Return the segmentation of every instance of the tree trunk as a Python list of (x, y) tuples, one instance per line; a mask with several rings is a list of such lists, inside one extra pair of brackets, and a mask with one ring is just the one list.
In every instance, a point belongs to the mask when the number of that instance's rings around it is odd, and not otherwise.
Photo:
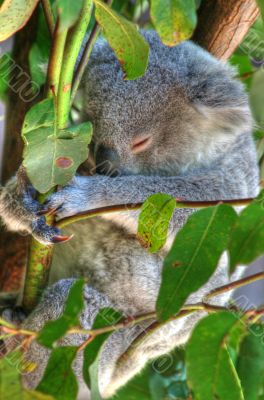
[(230, 57), (242, 41), (249, 29), (255, 21), (259, 14), (259, 10), (255, 0), (204, 0), (198, 12), (198, 25), (193, 37), (193, 40), (206, 49), (219, 59), (226, 60)]

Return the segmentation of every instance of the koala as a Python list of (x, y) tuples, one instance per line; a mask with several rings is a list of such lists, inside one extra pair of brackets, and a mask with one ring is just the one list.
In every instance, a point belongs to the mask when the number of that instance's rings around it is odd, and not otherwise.
[[(107, 206), (142, 202), (153, 193), (166, 193), (176, 198), (194, 201), (241, 199), (256, 196), (260, 187), (256, 153), (252, 135), (253, 121), (243, 85), (235, 79), (236, 71), (226, 64), (219, 61), (191, 41), (184, 42), (175, 47), (165, 47), (154, 30), (141, 32), (150, 45), (149, 63), (145, 75), (137, 80), (129, 81), (123, 79), (123, 73), (113, 51), (104, 39), (99, 39), (95, 45), (83, 81), (83, 119), (92, 121), (94, 129), (92, 149), (97, 167), (94, 176), (76, 176), (69, 184), (50, 196), (43, 206), (34, 199), (34, 191), (31, 185), (21, 184), (19, 178), (14, 178), (0, 191), (0, 215), (7, 228), (14, 231), (26, 231), (42, 243), (49, 244), (65, 240), (73, 233), (73, 238), (66, 243), (55, 246), (49, 285), (36, 308), (24, 321), (23, 326), (32, 330), (40, 329), (47, 321), (56, 319), (61, 315), (70, 287), (78, 277), (88, 277), (84, 290), (85, 307), (80, 317), (81, 326), (90, 329), (100, 307), (111, 307), (122, 312), (126, 316), (133, 316), (154, 311), (160, 284), (163, 261), (176, 234), (194, 210), (190, 209), (177, 209), (172, 218), (168, 238), (164, 248), (155, 254), (149, 253), (136, 238), (138, 211), (112, 212), (68, 226), (62, 231), (46, 225), (43, 213), (55, 208), (58, 219), (89, 210)], [(99, 387), (102, 398), (110, 397), (131, 378), (142, 370), (146, 362), (160, 356), (185, 343), (197, 321), (204, 316), (205, 312), (198, 312), (179, 320), (168, 322), (133, 346), (133, 342), (153, 321), (144, 322), (133, 327), (114, 332), (105, 343), (99, 360)], [(37, 368), (23, 377), (27, 388), (35, 388), (42, 377), (50, 351), (33, 341), (26, 353), (26, 358), (37, 364)], [(227, 269), (227, 258), (224, 254), (212, 278), (187, 300), (188, 304), (201, 301), (204, 295), (214, 288), (226, 284), (240, 275), (243, 268), (230, 278)], [(83, 398), (85, 385), (82, 379), (82, 351), (73, 365), (79, 381), (79, 399)], [(60, 340), (60, 344), (78, 345), (85, 340), (85, 335), (69, 335)], [(216, 299), (215, 304), (226, 304), (229, 294)]]

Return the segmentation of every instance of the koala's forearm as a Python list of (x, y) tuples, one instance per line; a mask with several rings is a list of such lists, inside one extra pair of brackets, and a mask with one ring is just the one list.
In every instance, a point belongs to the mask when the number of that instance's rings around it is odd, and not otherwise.
[[(258, 179), (254, 176), (246, 181), (242, 174), (226, 175), (220, 171), (207, 173), (206, 171), (198, 174), (171, 177), (137, 176), (128, 176), (113, 178), (99, 178), (95, 185), (94, 189), (97, 193), (94, 193), (98, 206), (143, 202), (149, 195), (157, 193), (166, 193), (176, 198), (180, 198), (184, 200), (200, 201), (213, 200), (227, 200), (251, 197), (257, 196)], [(87, 200), (91, 195), (91, 186), (87, 180)], [(82, 183), (82, 190), (85, 190), (85, 180)]]

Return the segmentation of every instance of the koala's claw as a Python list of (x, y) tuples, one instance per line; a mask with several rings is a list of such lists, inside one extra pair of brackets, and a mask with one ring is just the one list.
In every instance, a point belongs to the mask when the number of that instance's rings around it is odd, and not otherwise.
[(56, 236), (55, 236), (51, 239), (52, 241), (52, 243), (59, 243), (66, 242), (72, 239), (73, 235), (68, 236), (58, 235)]

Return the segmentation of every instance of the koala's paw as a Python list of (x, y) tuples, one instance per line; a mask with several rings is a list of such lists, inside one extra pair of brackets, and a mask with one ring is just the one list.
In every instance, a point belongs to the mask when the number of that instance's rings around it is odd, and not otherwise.
[(69, 184), (50, 196), (45, 203), (44, 206), (46, 208), (46, 212), (53, 209), (56, 209), (56, 216), (58, 220), (67, 217), (96, 208), (100, 207), (102, 204), (100, 193), (100, 177), (96, 176), (91, 177), (75, 177)]
[(63, 241), (70, 239), (61, 235), (61, 231), (55, 227), (48, 226), (42, 211), (42, 206), (36, 199), (36, 190), (29, 184), (21, 183), (18, 179), (14, 178), (9, 181), (5, 187), (0, 188), (0, 217), (9, 230), (27, 234), (32, 234), (35, 239), (46, 245)]

